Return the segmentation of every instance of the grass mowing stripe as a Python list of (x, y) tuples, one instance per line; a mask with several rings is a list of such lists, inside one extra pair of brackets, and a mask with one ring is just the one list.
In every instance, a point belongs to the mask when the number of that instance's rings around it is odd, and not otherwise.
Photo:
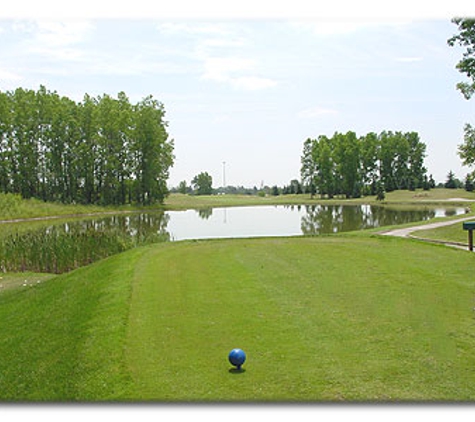
[(21, 287), (2, 292), (0, 296), (0, 328), (2, 335), (0, 339), (0, 400), (15, 401), (80, 401), (113, 400), (127, 397), (130, 381), (123, 360), (125, 334), (128, 315), (132, 274), (135, 260), (145, 250), (137, 249), (129, 252), (126, 259), (119, 255), (65, 275), (59, 276), (33, 287)]
[[(473, 400), (475, 394), (471, 372), (475, 359), (469, 351), (474, 346), (473, 325), (473, 307), (474, 285), (470, 278), (473, 262), (471, 254), (400, 239), (339, 238), (226, 240), (206, 242), (183, 242), (153, 248), (138, 261), (132, 298), (128, 339), (127, 358), (137, 388), (132, 399), (178, 401), (199, 400), (226, 401), (417, 400)], [(244, 348), (248, 355), (244, 373), (230, 373), (226, 354), (234, 347)]]
[[(18, 284), (13, 278), (4, 279), (9, 288), (0, 291), (0, 400), (33, 401), (91, 401), (134, 400), (187, 401), (326, 401), (344, 400), (365, 401), (415, 400), (474, 401), (475, 395), (473, 369), (475, 362), (473, 254), (466, 252), (404, 239), (340, 235), (314, 238), (243, 239), (170, 243), (135, 249), (73, 272), (27, 287)], [(248, 358), (241, 373), (230, 371), (227, 355), (234, 346), (246, 350)]]

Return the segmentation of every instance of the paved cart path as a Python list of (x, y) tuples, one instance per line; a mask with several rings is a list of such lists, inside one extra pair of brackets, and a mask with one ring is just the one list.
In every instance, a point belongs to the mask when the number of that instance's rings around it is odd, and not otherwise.
[(379, 234), (391, 236), (402, 237), (410, 237), (434, 243), (444, 244), (450, 246), (464, 249), (468, 248), (467, 244), (457, 243), (459, 242), (438, 241), (440, 240), (427, 239), (412, 235), (412, 233), (421, 230), (428, 230), (451, 225), (463, 222), (469, 220), (475, 220), (475, 216), (471, 216), (453, 220), (436, 222), (433, 223), (404, 228), (395, 229), (379, 233)]

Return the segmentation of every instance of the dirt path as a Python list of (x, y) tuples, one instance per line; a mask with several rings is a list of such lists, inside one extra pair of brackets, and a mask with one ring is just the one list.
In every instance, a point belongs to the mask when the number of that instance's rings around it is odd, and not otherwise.
[(467, 250), (468, 248), (467, 244), (464, 244), (456, 242), (440, 241), (431, 239), (427, 239), (412, 235), (413, 232), (420, 230), (433, 229), (437, 228), (451, 225), (463, 222), (469, 220), (475, 220), (474, 216), (466, 217), (454, 220), (444, 221), (410, 227), (390, 230), (389, 231), (381, 232), (379, 234), (391, 236), (402, 237), (409, 237), (433, 243), (443, 244), (448, 246), (455, 247)]

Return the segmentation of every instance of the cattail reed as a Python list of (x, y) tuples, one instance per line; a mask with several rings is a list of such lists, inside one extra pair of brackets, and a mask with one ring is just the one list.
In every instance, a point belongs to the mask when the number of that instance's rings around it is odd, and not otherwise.
[(129, 216), (116, 216), (99, 220), (89, 220), (58, 225), (52, 225), (45, 228), (20, 233), (16, 232), (0, 238), (0, 270), (4, 272), (18, 272), (27, 271), (53, 273), (63, 273), (135, 247), (146, 244), (169, 240), (169, 235), (166, 231), (167, 216), (162, 213), (148, 214), (140, 214)]

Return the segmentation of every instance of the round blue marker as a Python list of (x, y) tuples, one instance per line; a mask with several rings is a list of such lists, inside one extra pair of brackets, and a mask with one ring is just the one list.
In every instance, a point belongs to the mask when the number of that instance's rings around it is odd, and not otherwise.
[(242, 365), (245, 361), (246, 359), (246, 355), (244, 351), (238, 348), (234, 348), (236, 349), (231, 350), (228, 357), (229, 361), (232, 365), (236, 366), (238, 370), (240, 370)]

